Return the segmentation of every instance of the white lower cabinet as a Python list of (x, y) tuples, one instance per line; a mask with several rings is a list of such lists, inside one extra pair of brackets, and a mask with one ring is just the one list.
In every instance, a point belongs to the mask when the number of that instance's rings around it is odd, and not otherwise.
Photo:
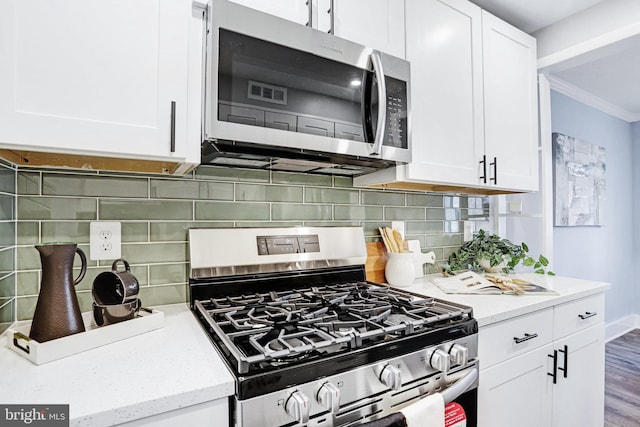
[(502, 426), (537, 427), (550, 426), (552, 401), (549, 384), (547, 378), (549, 355), (552, 351), (552, 345), (548, 344), (544, 346), (488, 368), (481, 371), (478, 393), (478, 427)]
[(479, 328), (479, 358), (482, 367), (478, 392), (478, 426), (569, 426), (594, 427), (603, 425), (604, 413), (604, 294), (601, 293)]

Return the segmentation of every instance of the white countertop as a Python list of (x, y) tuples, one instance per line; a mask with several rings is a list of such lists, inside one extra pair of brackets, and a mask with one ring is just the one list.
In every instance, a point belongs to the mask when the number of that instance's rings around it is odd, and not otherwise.
[(609, 283), (585, 280), (558, 276), (550, 276), (532, 273), (524, 273), (513, 276), (525, 279), (549, 289), (556, 291), (559, 295), (534, 295), (530, 296), (514, 295), (478, 295), (446, 294), (430, 281), (430, 277), (439, 277), (435, 275), (416, 279), (414, 283), (408, 287), (399, 288), (423, 295), (430, 296), (473, 307), (473, 315), (480, 327), (566, 302), (572, 300), (602, 292), (611, 287)]
[[(165, 313), (165, 322), (163, 328), (38, 366), (6, 347), (6, 336), (0, 336), (0, 404), (70, 404), (71, 426), (106, 426), (122, 423), (229, 396), (234, 394), (234, 380), (186, 304), (153, 307)], [(607, 283), (533, 274), (519, 274), (519, 276), (558, 292), (558, 296), (470, 295), (445, 294), (431, 282), (429, 276), (418, 279), (410, 286), (402, 289), (470, 306), (480, 327), (586, 296), (602, 292), (611, 286)]]
[(70, 404), (71, 426), (104, 426), (118, 424), (225, 397), (234, 394), (234, 380), (194, 316), (185, 303), (155, 307), (165, 314), (164, 327), (114, 343), (38, 366), (34, 364), (7, 347), (5, 335), (0, 336), (0, 402), (4, 404)]

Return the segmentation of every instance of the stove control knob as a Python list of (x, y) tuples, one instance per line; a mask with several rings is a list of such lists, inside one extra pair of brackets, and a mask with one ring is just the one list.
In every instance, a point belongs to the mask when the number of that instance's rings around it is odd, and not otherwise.
[(455, 364), (462, 366), (466, 365), (468, 362), (468, 348), (462, 345), (458, 344), (454, 344), (449, 351), (451, 357), (451, 361)]
[(333, 413), (338, 412), (340, 405), (340, 390), (333, 383), (327, 382), (322, 385), (317, 394), (317, 400), (324, 408)]
[(380, 375), (380, 381), (386, 386), (394, 390), (400, 389), (401, 385), (401, 372), (399, 368), (389, 365), (387, 365), (382, 371)]
[(287, 413), (299, 422), (304, 424), (309, 421), (310, 406), (311, 404), (310, 400), (307, 396), (300, 392), (296, 391), (290, 395), (285, 404), (285, 409)]
[(428, 358), (430, 366), (435, 369), (443, 373), (447, 373), (450, 368), (450, 358), (449, 354), (444, 351), (445, 350), (437, 349), (428, 353)]

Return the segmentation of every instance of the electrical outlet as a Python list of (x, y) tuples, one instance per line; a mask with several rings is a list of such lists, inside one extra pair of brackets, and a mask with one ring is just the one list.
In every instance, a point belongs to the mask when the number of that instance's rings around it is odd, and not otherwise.
[(90, 222), (90, 260), (114, 260), (121, 257), (121, 222), (102, 221), (100, 222)]

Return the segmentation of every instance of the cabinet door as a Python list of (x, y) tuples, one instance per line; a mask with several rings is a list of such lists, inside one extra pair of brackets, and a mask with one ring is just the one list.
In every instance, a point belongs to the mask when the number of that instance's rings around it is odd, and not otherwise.
[[(547, 381), (547, 374), (551, 369), (549, 354), (553, 352), (550, 344), (481, 371), (478, 393), (478, 426), (503, 426), (538, 427), (551, 425), (551, 382)], [(570, 422), (568, 425), (579, 425)]]
[(236, 3), (274, 15), (304, 25), (309, 25), (309, 12), (308, 1), (304, 0), (230, 0)]
[[(191, 11), (191, 2), (159, 0), (88, 2), (82, 0), (34, 1), (5, 0), (0, 5), (0, 57), (4, 59), (0, 72), (0, 140), (5, 146), (42, 151), (64, 152), (158, 159), (184, 160), (186, 151), (188, 44), (188, 28)], [(175, 151), (171, 149), (172, 128), (175, 135)]]
[(451, 184), (480, 185), (479, 160), (484, 152), (482, 102), (482, 53), (480, 44), (481, 36), (481, 9), (466, 0), (406, 0), (406, 26), (407, 58), (411, 63), (411, 97), (412, 119), (411, 123), (413, 162), (405, 167), (409, 179)]
[(483, 10), (482, 14), (483, 30), (484, 109), (485, 150), (488, 162), (497, 161), (497, 165), (489, 167), (490, 178), (496, 178), (495, 173), (497, 171), (496, 187), (520, 190), (538, 190), (538, 155), (537, 98), (536, 47), (535, 39)]
[[(405, 58), (405, 10), (404, 1), (392, 0), (334, 0), (333, 10), (334, 34), (338, 36), (401, 58)], [(327, 12), (324, 8), (320, 7), (319, 13)]]
[[(575, 426), (594, 427), (604, 425), (604, 324), (601, 324), (574, 334), (556, 343), (554, 349), (563, 351), (558, 353), (558, 366), (566, 370), (566, 379), (564, 376), (565, 372), (558, 371), (557, 383), (554, 387), (553, 396), (553, 426)], [(566, 360), (564, 352), (566, 348)]]

